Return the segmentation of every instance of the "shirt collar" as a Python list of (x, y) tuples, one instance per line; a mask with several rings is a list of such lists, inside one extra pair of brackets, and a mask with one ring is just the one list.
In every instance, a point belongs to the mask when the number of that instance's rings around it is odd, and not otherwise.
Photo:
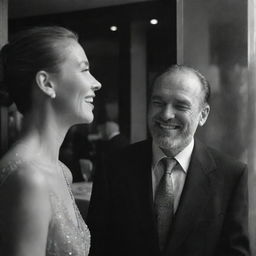
[(120, 134), (120, 132), (114, 132), (108, 136), (108, 140), (112, 139), (114, 136), (115, 138), (115, 136)]
[[(194, 146), (194, 138), (192, 138), (191, 142), (180, 152), (174, 157), (180, 165), (184, 171), (186, 173), (188, 169), (190, 162), (191, 157)], [(160, 160), (163, 158), (167, 157), (159, 147), (153, 141), (152, 146), (153, 154), (153, 158), (152, 167), (154, 170)]]

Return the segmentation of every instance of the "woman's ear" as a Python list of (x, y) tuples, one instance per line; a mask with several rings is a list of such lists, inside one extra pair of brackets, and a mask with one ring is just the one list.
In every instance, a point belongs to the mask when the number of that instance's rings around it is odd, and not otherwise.
[(43, 92), (49, 96), (49, 97), (54, 98), (56, 97), (56, 93), (55, 90), (54, 85), (50, 79), (49, 74), (45, 71), (38, 71), (36, 75), (36, 82), (38, 86)]

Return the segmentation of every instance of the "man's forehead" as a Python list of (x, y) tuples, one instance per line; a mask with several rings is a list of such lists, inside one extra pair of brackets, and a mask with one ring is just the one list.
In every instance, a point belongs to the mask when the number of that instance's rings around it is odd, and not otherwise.
[(175, 97), (182, 96), (184, 98), (186, 94), (190, 99), (191, 100), (192, 98), (197, 99), (201, 98), (203, 102), (204, 96), (204, 91), (201, 82), (197, 76), (197, 75), (192, 72), (187, 70), (183, 71), (178, 70), (178, 71), (166, 73), (159, 77), (155, 82), (151, 92), (151, 99), (152, 99), (157, 96), (166, 97), (164, 96), (168, 97), (174, 93), (175, 93)]
[(190, 82), (196, 82), (200, 84), (200, 81), (197, 75), (193, 72), (189, 70), (183, 69), (185, 70), (174, 70), (167, 72), (163, 74), (159, 77), (159, 82), (164, 81), (168, 82), (168, 81), (172, 82), (177, 81), (181, 81), (189, 83)]
[(188, 70), (176, 70), (178, 71), (167, 72), (163, 74), (159, 77), (156, 80), (153, 87), (153, 91), (154, 91), (158, 88), (163, 87), (163, 86), (168, 88), (168, 87), (172, 88), (173, 87), (179, 87), (179, 86), (183, 87), (185, 86), (190, 87), (194, 89), (198, 89), (200, 91), (202, 90), (202, 86), (200, 81), (196, 74)]

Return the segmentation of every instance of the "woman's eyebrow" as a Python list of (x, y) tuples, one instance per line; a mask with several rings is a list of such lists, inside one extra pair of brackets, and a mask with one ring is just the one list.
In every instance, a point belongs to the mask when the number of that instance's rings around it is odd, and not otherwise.
[(84, 60), (78, 63), (81, 65), (85, 64), (83, 65), (88, 66), (89, 66), (89, 62)]

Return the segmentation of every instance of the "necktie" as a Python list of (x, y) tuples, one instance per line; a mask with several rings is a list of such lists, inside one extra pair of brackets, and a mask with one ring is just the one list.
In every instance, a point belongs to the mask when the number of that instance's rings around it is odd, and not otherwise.
[(174, 190), (171, 178), (171, 173), (173, 169), (177, 162), (175, 159), (171, 158), (165, 158), (160, 161), (163, 161), (164, 165), (164, 174), (161, 179), (158, 187), (156, 192), (155, 201), (155, 207), (157, 223), (159, 242), (160, 249), (163, 250), (165, 245), (168, 233), (172, 220), (174, 212)]

